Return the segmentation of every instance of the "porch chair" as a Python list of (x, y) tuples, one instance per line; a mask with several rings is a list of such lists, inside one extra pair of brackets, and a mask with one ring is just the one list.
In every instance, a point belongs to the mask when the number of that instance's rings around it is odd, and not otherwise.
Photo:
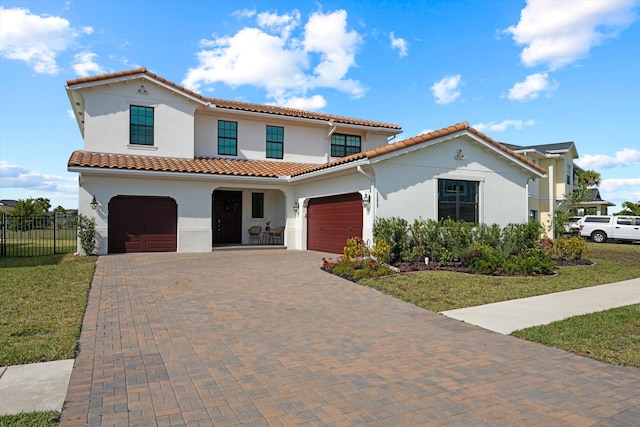
[(248, 232), (250, 236), (249, 241), (249, 245), (253, 242), (257, 242), (259, 245), (261, 242), (261, 237), (262, 227), (260, 226), (253, 226), (249, 228)]
[(284, 233), (285, 227), (280, 226), (274, 229), (270, 230), (269, 235), (269, 243), (274, 244), (284, 244)]

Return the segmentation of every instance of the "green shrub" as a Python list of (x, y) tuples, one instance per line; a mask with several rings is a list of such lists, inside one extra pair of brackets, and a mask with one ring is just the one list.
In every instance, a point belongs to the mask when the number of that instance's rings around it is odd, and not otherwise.
[(545, 237), (539, 240), (539, 248), (541, 252), (551, 257), (554, 253), (554, 241), (549, 238)]
[(390, 248), (389, 244), (385, 241), (381, 239), (376, 241), (374, 246), (371, 250), (371, 256), (375, 258), (378, 263), (386, 264), (390, 264)]
[(553, 252), (557, 259), (564, 261), (572, 261), (582, 259), (587, 250), (587, 245), (586, 241), (579, 237), (575, 236), (569, 238), (563, 237), (555, 240), (553, 246)]
[(481, 244), (475, 243), (472, 244), (463, 257), (463, 265), (467, 266), (471, 272), (482, 274), (495, 274), (500, 271), (504, 260), (504, 258), (501, 252), (498, 248)]
[(391, 261), (394, 262), (401, 259), (401, 256), (407, 247), (408, 243), (408, 222), (404, 219), (396, 217), (390, 218), (375, 218), (373, 232), (375, 240), (382, 239), (390, 246)]
[(502, 237), (502, 230), (499, 225), (495, 224), (490, 225), (484, 224), (478, 224), (473, 230), (473, 241), (481, 245), (484, 245), (496, 248), (501, 245)]
[(365, 242), (361, 238), (353, 237), (347, 240), (347, 244), (343, 250), (344, 258), (353, 260), (356, 259), (361, 259), (369, 256), (369, 250)]
[(550, 257), (535, 249), (529, 249), (514, 255), (510, 255), (505, 261), (503, 265), (503, 273), (509, 275), (538, 275), (545, 274), (552, 270), (554, 262)]
[(89, 219), (89, 218), (79, 213), (77, 217), (78, 237), (82, 248), (86, 255), (91, 255), (94, 253), (96, 244), (96, 222), (94, 218)]
[(510, 224), (505, 227), (502, 234), (505, 249), (509, 254), (514, 255), (529, 249), (537, 248), (540, 237), (542, 233), (543, 229), (539, 222), (535, 221), (531, 221), (523, 224)]

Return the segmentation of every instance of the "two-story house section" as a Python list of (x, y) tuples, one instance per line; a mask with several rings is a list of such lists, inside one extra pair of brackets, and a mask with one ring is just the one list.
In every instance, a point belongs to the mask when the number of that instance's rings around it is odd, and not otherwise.
[[(309, 249), (340, 253), (347, 238), (356, 236), (371, 241), (375, 217), (401, 216), (411, 221), (415, 218), (450, 218), (504, 225), (528, 220), (527, 184), (531, 179), (545, 177), (545, 169), (464, 123), (399, 141), (394, 139), (402, 130), (399, 125), (287, 108), (204, 97), (143, 68), (67, 81), (66, 88), (85, 146), (71, 155), (67, 170), (79, 173), (79, 212), (96, 220), (99, 254), (142, 251), (206, 252), (217, 246), (263, 242), (265, 237), (290, 249)], [(248, 233), (252, 227), (264, 233), (267, 225), (285, 230), (274, 239)]]
[(565, 196), (574, 189), (575, 170), (574, 159), (578, 159), (578, 153), (574, 142), (557, 143), (528, 146), (520, 146), (509, 144), (504, 145), (542, 167), (547, 171), (547, 177), (540, 179), (535, 179), (530, 182), (528, 191), (530, 218), (538, 221), (546, 227), (549, 237), (553, 236), (552, 224), (554, 216), (558, 210), (566, 211)]

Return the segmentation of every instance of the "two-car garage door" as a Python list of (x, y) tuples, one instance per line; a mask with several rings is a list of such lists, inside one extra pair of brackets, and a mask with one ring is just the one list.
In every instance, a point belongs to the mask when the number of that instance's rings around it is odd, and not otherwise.
[(360, 193), (350, 193), (341, 195), (310, 199), (307, 209), (307, 249), (332, 253), (342, 253), (348, 239), (354, 237), (362, 238), (363, 220), (363, 214), (362, 199)]
[(172, 198), (164, 197), (118, 196), (111, 199), (109, 203), (108, 234), (108, 243), (109, 253), (150, 252), (173, 252), (177, 250), (177, 204)]

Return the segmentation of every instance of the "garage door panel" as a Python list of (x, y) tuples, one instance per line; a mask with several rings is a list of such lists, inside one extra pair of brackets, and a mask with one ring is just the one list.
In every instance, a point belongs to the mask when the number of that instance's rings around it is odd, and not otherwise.
[(351, 193), (349, 194), (313, 199), (309, 201), (307, 213), (307, 249), (334, 253), (342, 253), (348, 239), (354, 237), (362, 238), (363, 217), (360, 193)]
[(109, 204), (109, 253), (150, 252), (171, 252), (177, 250), (177, 205), (173, 199), (164, 197), (155, 197), (117, 196), (112, 199)]

